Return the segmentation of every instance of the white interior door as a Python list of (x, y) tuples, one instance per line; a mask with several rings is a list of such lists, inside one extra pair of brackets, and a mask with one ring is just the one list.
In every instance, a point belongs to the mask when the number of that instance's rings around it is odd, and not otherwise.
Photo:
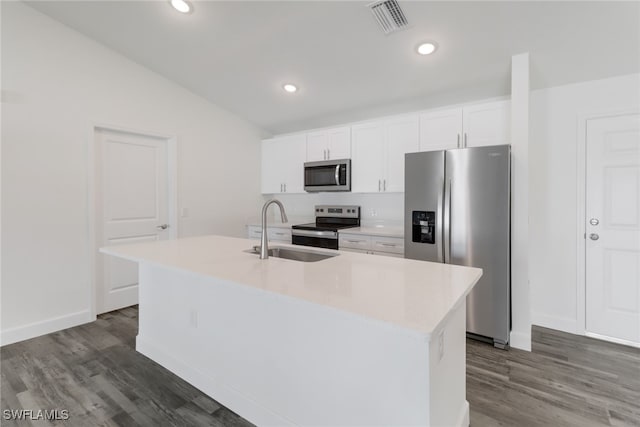
[[(169, 190), (169, 153), (168, 140), (144, 135), (101, 129), (96, 129), (96, 207), (97, 213), (96, 230), (98, 246), (138, 243), (168, 239), (170, 235)], [(137, 264), (117, 258), (100, 254), (96, 266), (96, 308), (98, 314), (133, 305), (138, 303), (138, 273)]]
[(640, 344), (640, 114), (631, 114), (587, 120), (586, 162), (586, 332), (615, 340)]

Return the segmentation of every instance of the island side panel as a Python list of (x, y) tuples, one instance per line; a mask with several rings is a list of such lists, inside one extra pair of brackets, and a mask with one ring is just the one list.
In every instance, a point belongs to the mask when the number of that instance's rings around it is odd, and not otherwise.
[(469, 427), (469, 405), (466, 399), (466, 300), (462, 300), (452, 311), (443, 325), (431, 335), (430, 354), (430, 409), (430, 426), (446, 426)]
[(140, 267), (140, 326), (137, 343), (138, 350), (257, 425), (358, 425), (377, 426), (402, 425), (429, 426), (429, 340), (423, 335), (385, 323), (360, 317), (328, 307), (192, 273), (176, 271), (143, 263)]

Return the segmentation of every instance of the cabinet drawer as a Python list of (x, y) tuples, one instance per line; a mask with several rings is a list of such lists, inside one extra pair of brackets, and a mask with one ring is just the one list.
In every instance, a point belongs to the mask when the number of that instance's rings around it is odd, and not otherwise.
[(404, 254), (404, 240), (400, 238), (386, 237), (381, 237), (373, 236), (372, 241), (371, 250), (378, 252), (382, 252), (398, 254)]
[(261, 237), (261, 228), (256, 226), (248, 226), (247, 228), (248, 238), (251, 239), (255, 239), (259, 240)]
[[(270, 241), (280, 241), (284, 242), (291, 243), (291, 230), (287, 228), (281, 228), (273, 227), (268, 229), (268, 237)], [(259, 240), (261, 237), (261, 227), (257, 226), (247, 226), (248, 239), (255, 239)]]
[(268, 229), (269, 240), (286, 242), (291, 244), (292, 238), (291, 229), (279, 228)]
[(365, 250), (369, 250), (371, 247), (371, 236), (347, 235), (343, 235), (339, 234), (339, 249), (346, 248)]

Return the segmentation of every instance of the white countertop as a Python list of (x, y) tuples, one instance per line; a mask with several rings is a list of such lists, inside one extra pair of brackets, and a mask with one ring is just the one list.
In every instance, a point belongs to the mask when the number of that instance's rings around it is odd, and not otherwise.
[[(460, 304), (481, 276), (482, 269), (396, 258), (312, 248), (314, 251), (336, 253), (341, 255), (316, 262), (302, 262), (271, 257), (267, 260), (260, 260), (256, 254), (242, 252), (256, 244), (252, 240), (218, 236), (197, 237), (140, 244), (105, 247), (101, 249), (103, 253), (138, 262), (148, 263), (220, 279), (278, 294), (305, 300), (381, 321), (429, 336), (445, 320), (449, 312)], [(284, 244), (271, 244), (277, 246), (302, 247)]]

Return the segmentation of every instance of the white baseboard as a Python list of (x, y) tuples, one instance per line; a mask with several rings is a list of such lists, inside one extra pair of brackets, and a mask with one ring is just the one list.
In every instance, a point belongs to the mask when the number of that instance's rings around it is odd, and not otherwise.
[(175, 374), (228, 408), (237, 413), (255, 425), (280, 427), (291, 426), (295, 424), (264, 407), (235, 389), (221, 382), (178, 360), (164, 350), (138, 335), (136, 339), (136, 350)]
[(543, 327), (561, 331), (573, 334), (582, 334), (578, 329), (577, 321), (576, 319), (554, 316), (537, 312), (532, 312), (531, 314), (532, 324)]
[(512, 331), (510, 334), (510, 340), (509, 345), (511, 347), (526, 351), (531, 351), (531, 335), (530, 331), (527, 333), (516, 331)]
[(84, 310), (79, 312), (35, 322), (29, 324), (0, 331), (0, 346), (6, 345), (33, 338), (50, 333), (87, 323), (95, 320), (95, 316), (92, 316), (89, 310)]
[(457, 426), (462, 427), (469, 427), (470, 425), (470, 414), (469, 409), (470, 407), (468, 401), (465, 400), (463, 407), (458, 420)]
[(585, 336), (597, 339), (614, 343), (628, 346), (636, 348), (640, 348), (640, 342), (636, 342), (617, 338), (590, 332), (585, 332)]

